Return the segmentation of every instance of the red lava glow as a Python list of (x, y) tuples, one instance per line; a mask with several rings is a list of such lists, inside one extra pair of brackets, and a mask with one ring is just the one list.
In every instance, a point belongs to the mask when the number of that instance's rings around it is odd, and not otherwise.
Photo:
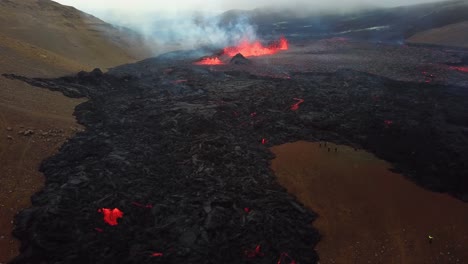
[(144, 205), (140, 203), (136, 202), (132, 202), (133, 205), (138, 207), (145, 208), (151, 208), (154, 207), (150, 204)]
[[(266, 55), (271, 55), (276, 53), (282, 50), (288, 50), (289, 44), (286, 38), (282, 37), (280, 39), (267, 46), (265, 46), (259, 41), (250, 42), (246, 40), (241, 41), (239, 45), (235, 46), (225, 47), (222, 54), (227, 56), (232, 57), (239, 53), (240, 53), (245, 57), (261, 56)], [(194, 63), (196, 65), (225, 65), (218, 57), (208, 57), (200, 60)]]
[(450, 69), (459, 71), (463, 72), (468, 73), (468, 66), (462, 67), (461, 67), (454, 66), (450, 67)]
[(178, 84), (183, 83), (188, 81), (189, 80), (181, 79), (180, 80), (176, 80), (172, 82), (175, 84)]
[(224, 64), (219, 58), (215, 57), (213, 58), (205, 58), (197, 62), (194, 63), (197, 65), (220, 65)]
[[(278, 260), (277, 264), (297, 264), (297, 262), (293, 259), (285, 252), (282, 252)], [(290, 260), (290, 262), (286, 262), (286, 260)]]
[(293, 111), (297, 111), (299, 109), (299, 105), (303, 103), (305, 101), (302, 99), (296, 98), (292, 98), (297, 101), (299, 102), (297, 102), (290, 107), (291, 110)]
[(260, 56), (267, 55), (271, 55), (276, 53), (282, 50), (288, 50), (289, 46), (287, 39), (281, 36), (280, 40), (273, 43), (267, 46), (263, 46), (260, 41), (250, 42), (246, 40), (242, 41), (239, 45), (235, 46), (229, 47), (224, 48), (224, 54), (228, 55), (228, 56), (232, 57), (239, 53), (240, 53), (245, 57)]
[(247, 250), (246, 249), (245, 254), (248, 258), (263, 257), (264, 255), (265, 254), (261, 252), (261, 246), (259, 245), (257, 245), (254, 250)]
[(118, 208), (111, 209), (105, 208), (101, 208), (103, 209), (98, 209), (98, 212), (102, 213), (104, 217), (104, 221), (108, 224), (112, 226), (118, 225), (117, 219), (123, 217), (123, 212), (118, 209)]
[(245, 206), (244, 210), (247, 214), (248, 213), (252, 210), (250, 208), (246, 207)]
[(263, 138), (262, 138), (261, 142), (263, 145), (267, 143), (269, 141), (267, 139)]
[(157, 252), (153, 253), (152, 252), (151, 257), (162, 257), (163, 255), (163, 253)]

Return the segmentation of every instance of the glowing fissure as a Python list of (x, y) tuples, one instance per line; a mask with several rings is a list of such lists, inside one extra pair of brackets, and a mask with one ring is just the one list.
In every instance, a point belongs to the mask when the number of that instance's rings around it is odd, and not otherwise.
[(226, 47), (224, 50), (224, 54), (228, 55), (228, 56), (232, 57), (239, 53), (240, 53), (245, 57), (260, 56), (267, 55), (271, 55), (276, 53), (282, 50), (288, 50), (289, 46), (288, 41), (283, 37), (281, 37), (280, 40), (273, 43), (267, 46), (263, 46), (260, 42), (261, 41), (249, 42), (246, 40), (242, 41), (239, 45), (230, 47)]
[(213, 58), (205, 58), (197, 62), (195, 62), (195, 64), (200, 65), (222, 65), (223, 63), (219, 58), (215, 57)]
[[(279, 51), (288, 50), (289, 44), (286, 38), (282, 37), (280, 39), (267, 46), (265, 46), (259, 41), (250, 42), (246, 40), (241, 41), (239, 45), (227, 47), (223, 49), (223, 55), (228, 55), (226, 56), (232, 57), (239, 53), (246, 57), (251, 57), (269, 55), (275, 54), (279, 52)], [(194, 64), (199, 65), (223, 65), (224, 63), (217, 57), (207, 57), (209, 58), (204, 58), (194, 63)]]

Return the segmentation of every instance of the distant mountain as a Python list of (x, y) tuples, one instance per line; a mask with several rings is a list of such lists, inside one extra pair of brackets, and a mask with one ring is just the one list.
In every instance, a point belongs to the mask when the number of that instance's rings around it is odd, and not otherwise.
[(452, 24), (468, 21), (468, 1), (460, 0), (448, 1), (390, 8), (376, 8), (337, 14), (330, 12), (319, 12), (307, 15), (303, 13), (299, 15), (296, 11), (262, 10), (258, 9), (249, 11), (231, 10), (221, 15), (221, 25), (226, 25), (239, 17), (247, 17), (258, 29), (259, 34), (266, 38), (277, 35), (284, 35), (292, 39), (313, 39), (333, 37), (347, 37), (375, 41), (402, 42), (408, 38), (420, 32)]
[(97, 18), (71, 7), (61, 5), (49, 0), (0, 0), (0, 47), (9, 48), (9, 56), (16, 52), (18, 56), (22, 57), (26, 56), (30, 59), (42, 59), (45, 63), (47, 58), (54, 57), (54, 63), (83, 65), (88, 68), (97, 67), (109, 67), (149, 57), (152, 53), (140, 36), (128, 29), (119, 29)]

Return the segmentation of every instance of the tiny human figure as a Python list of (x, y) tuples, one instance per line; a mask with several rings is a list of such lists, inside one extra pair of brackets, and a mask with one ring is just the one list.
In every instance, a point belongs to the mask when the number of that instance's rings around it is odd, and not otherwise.
[(335, 147), (335, 152), (337, 152), (337, 147)]
[(319, 148), (321, 148), (322, 144), (320, 142), (319, 144)]
[(330, 152), (330, 148), (328, 148), (328, 152)]
[(429, 244), (433, 244), (432, 243), (434, 237), (430, 235), (428, 235), (428, 240)]

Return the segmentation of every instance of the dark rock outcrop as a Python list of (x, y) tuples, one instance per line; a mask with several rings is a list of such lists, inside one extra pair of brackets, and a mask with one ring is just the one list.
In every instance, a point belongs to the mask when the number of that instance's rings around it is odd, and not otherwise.
[(252, 63), (249, 59), (245, 58), (241, 53), (239, 53), (237, 54), (231, 58), (230, 63), (230, 64), (243, 65), (248, 65)]

